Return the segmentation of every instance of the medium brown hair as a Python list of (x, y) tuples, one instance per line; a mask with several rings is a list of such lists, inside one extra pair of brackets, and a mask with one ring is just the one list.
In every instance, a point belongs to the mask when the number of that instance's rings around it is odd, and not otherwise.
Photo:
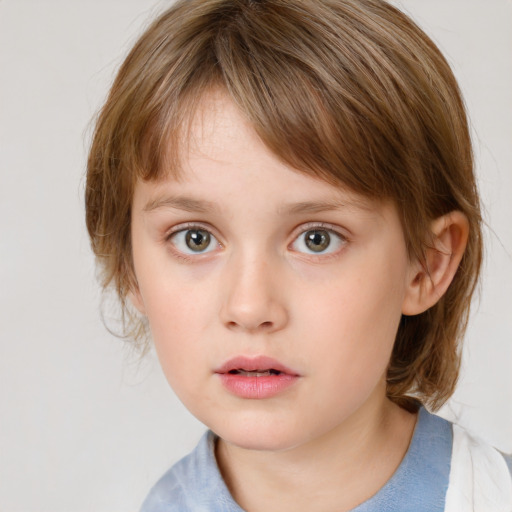
[[(425, 249), (431, 245), (429, 227), (433, 219), (458, 209), (469, 219), (469, 242), (451, 286), (437, 304), (422, 314), (402, 317), (387, 375), (387, 395), (398, 404), (413, 407), (412, 395), (435, 410), (453, 393), (460, 367), (459, 343), (466, 328), (472, 294), (477, 282), (482, 258), (481, 221), (468, 124), (460, 92), (450, 67), (434, 43), (403, 13), (381, 0), (181, 0), (164, 13), (143, 34), (122, 65), (98, 118), (88, 161), (86, 195), (87, 225), (93, 248), (103, 271), (103, 287), (114, 286), (126, 315), (126, 294), (137, 286), (132, 263), (130, 232), (131, 201), (136, 180), (155, 180), (170, 173), (179, 178), (179, 150), (199, 100), (213, 88), (224, 88), (273, 154), (298, 170), (372, 198), (392, 200), (398, 209), (410, 257), (424, 261)], [(141, 319), (124, 315), (126, 334), (141, 341), (147, 329)]]

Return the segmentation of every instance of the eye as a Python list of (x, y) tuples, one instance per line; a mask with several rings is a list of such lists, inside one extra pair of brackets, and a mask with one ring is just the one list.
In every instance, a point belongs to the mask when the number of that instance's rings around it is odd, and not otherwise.
[(332, 230), (319, 227), (314, 227), (316, 228), (302, 232), (293, 243), (292, 246), (295, 250), (309, 254), (329, 254), (335, 252), (341, 248), (347, 240), (341, 235)]
[(199, 227), (191, 227), (193, 228), (184, 229), (177, 231), (171, 234), (168, 239), (176, 248), (179, 251), (185, 254), (203, 254), (211, 251), (220, 245), (215, 237), (208, 231)]

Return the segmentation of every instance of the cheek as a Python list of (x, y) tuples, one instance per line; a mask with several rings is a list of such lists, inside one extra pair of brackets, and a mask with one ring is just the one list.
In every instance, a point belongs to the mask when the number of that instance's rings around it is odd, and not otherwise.
[(202, 306), (185, 293), (181, 293), (173, 287), (161, 302), (156, 303), (152, 301), (148, 308), (148, 318), (154, 346), (163, 372), (170, 386), (189, 409), (191, 404), (200, 403), (200, 395), (202, 383), (198, 369), (204, 367), (204, 351), (201, 344), (204, 337), (204, 326), (200, 324)]
[[(359, 269), (349, 273), (342, 279), (334, 279), (309, 301), (310, 319), (317, 329), (319, 353), (318, 358), (328, 360), (334, 356), (340, 363), (339, 368), (345, 368), (354, 378), (373, 368), (377, 371), (384, 370), (389, 360), (401, 316), (401, 309), (404, 293), (403, 287), (399, 284), (402, 275), (402, 265), (374, 262), (372, 266), (362, 265), (364, 270)], [(322, 343), (322, 340), (331, 340), (331, 343)]]
[(345, 282), (337, 289), (335, 284), (331, 289), (323, 291), (322, 296), (311, 302), (311, 309), (318, 318), (318, 324), (331, 325), (345, 338), (366, 338), (371, 334), (377, 334), (378, 339), (389, 338), (394, 332), (401, 314), (401, 305), (403, 298), (403, 292), (391, 282), (380, 282), (376, 279), (358, 279), (351, 282)]
[[(389, 294), (376, 294), (356, 282), (350, 286), (346, 286), (343, 293), (332, 293), (327, 301), (316, 304), (315, 325), (319, 327), (309, 333), (316, 338), (315, 349), (310, 355), (310, 367), (322, 384), (318, 387), (329, 391), (336, 402), (332, 409), (339, 411), (334, 415), (346, 414), (356, 409), (363, 403), (378, 389), (385, 393), (383, 378), (386, 372), (394, 343), (400, 315), (396, 306), (400, 301), (395, 300), (395, 307), (391, 307)], [(318, 398), (318, 404), (322, 403), (323, 398)]]
[(199, 293), (191, 286), (180, 286), (178, 282), (162, 289), (156, 294), (151, 294), (146, 302), (146, 312), (157, 351), (189, 351), (194, 349), (201, 339), (206, 326), (208, 314), (207, 308), (211, 306), (211, 301), (204, 300), (205, 292), (203, 288), (203, 294)]
[(200, 343), (204, 337), (204, 333), (209, 316), (208, 307), (212, 308), (207, 286), (191, 286), (190, 280), (181, 278), (178, 272), (170, 272), (164, 267), (148, 265), (139, 275), (139, 286), (151, 332), (154, 345), (163, 370), (170, 383), (174, 386), (175, 377), (180, 379), (183, 373), (190, 372), (191, 361), (195, 360), (200, 352)]
[(141, 295), (153, 336), (155, 344), (169, 343), (180, 338), (193, 336), (201, 326), (201, 321), (208, 314), (207, 308), (212, 306), (212, 281), (209, 277), (210, 273), (209, 265), (195, 266), (193, 270), (185, 264), (181, 264), (174, 262), (167, 252), (158, 246), (154, 248), (147, 240), (145, 245), (139, 242), (139, 252), (134, 250), (135, 269)]

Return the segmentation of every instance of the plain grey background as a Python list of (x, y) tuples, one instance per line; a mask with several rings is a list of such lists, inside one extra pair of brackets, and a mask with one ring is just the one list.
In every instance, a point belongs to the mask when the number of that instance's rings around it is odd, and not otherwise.
[[(139, 363), (124, 343), (110, 335), (101, 324), (99, 311), (100, 295), (84, 225), (83, 196), (85, 160), (91, 130), (88, 124), (104, 99), (117, 67), (144, 25), (171, 2), (151, 0), (0, 0), (0, 512), (93, 512), (134, 511), (160, 474), (194, 446), (204, 428), (183, 408), (165, 382), (153, 353)], [(441, 414), (455, 418), (504, 451), (512, 451), (512, 64), (512, 2), (508, 0), (397, 0), (444, 50), (462, 86), (474, 128), (477, 169), (488, 225), (486, 232), (487, 253), (480, 303), (472, 318), (467, 336), (462, 379), (455, 395)]]

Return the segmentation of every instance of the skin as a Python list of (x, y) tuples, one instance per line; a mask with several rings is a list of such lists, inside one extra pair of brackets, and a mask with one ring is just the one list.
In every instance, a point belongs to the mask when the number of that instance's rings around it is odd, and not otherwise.
[[(232, 495), (248, 511), (271, 510), (277, 501), (281, 510), (348, 510), (375, 494), (399, 466), (409, 444), (417, 418), (389, 401), (385, 395), (385, 375), (402, 311), (417, 312), (428, 307), (429, 290), (421, 278), (422, 266), (409, 260), (396, 208), (390, 202), (377, 203), (289, 168), (269, 151), (229, 99), (221, 92), (205, 97), (192, 125), (190, 143), (182, 158), (183, 176), (179, 181), (170, 176), (157, 182), (138, 182), (135, 188), (132, 213), (133, 260), (138, 287), (131, 296), (134, 305), (148, 318), (160, 362), (167, 379), (186, 407), (220, 437), (216, 453), (219, 466)], [(232, 356), (270, 356), (300, 375), (293, 385), (274, 397), (260, 400), (240, 398), (227, 391), (214, 371)], [(211, 244), (199, 253), (186, 245), (186, 229), (209, 231)], [(310, 250), (304, 234), (314, 228), (330, 235), (331, 243), (320, 252)], [(336, 208), (285, 213), (287, 205), (312, 201), (335, 204)], [(179, 196), (214, 203), (215, 211), (202, 211), (196, 203), (172, 201)], [(451, 223), (440, 224), (446, 246), (450, 244)], [(436, 263), (436, 270), (444, 276), (443, 269)]]

